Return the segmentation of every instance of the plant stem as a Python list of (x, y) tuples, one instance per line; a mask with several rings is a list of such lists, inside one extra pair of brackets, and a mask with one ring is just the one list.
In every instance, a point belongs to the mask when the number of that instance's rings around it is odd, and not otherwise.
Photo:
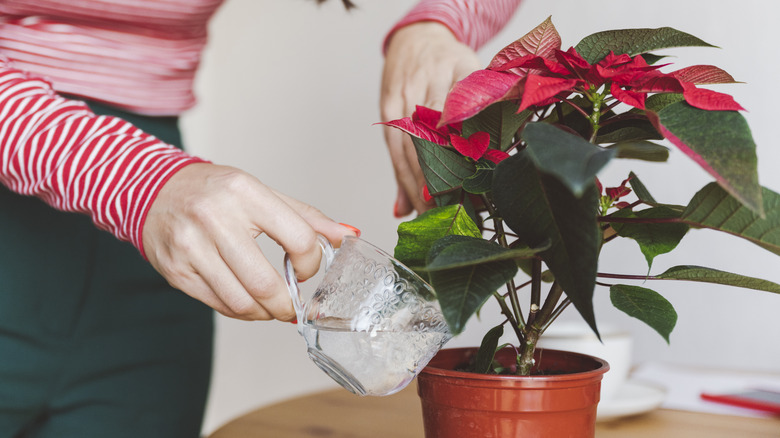
[(563, 123), (564, 119), (564, 115), (562, 106), (559, 101), (555, 106), (555, 110), (558, 118), (558, 123)]
[[(517, 237), (517, 235), (509, 232), (504, 231), (504, 234), (511, 237)], [(496, 230), (490, 228), (484, 227), (483, 228), (484, 231), (496, 232)]]
[(658, 278), (654, 276), (646, 275), (637, 275), (621, 274), (601, 273), (597, 273), (597, 277), (606, 278), (620, 279), (637, 280), (660, 280), (663, 278)]
[(591, 101), (593, 106), (593, 111), (590, 116), (589, 119), (591, 123), (592, 131), (591, 136), (589, 140), (591, 143), (595, 143), (596, 136), (600, 128), (601, 107), (603, 96), (599, 95), (591, 97)]
[[(507, 284), (508, 294), (514, 315), (514, 322), (513, 326), (518, 334), (518, 339), (522, 344), (523, 340), (522, 332), (526, 325), (523, 320), (523, 316), (517, 293), (517, 288), (512, 278)], [(486, 195), (482, 195), (483, 202), (487, 208), (488, 212), (494, 223), (495, 234), (498, 238), (498, 242), (502, 247), (509, 248), (509, 246), (504, 229), (502, 220), (497, 214), (490, 199)]]
[(602, 244), (608, 243), (615, 239), (619, 237), (620, 236), (616, 233), (604, 238)]
[(518, 360), (518, 366), (516, 374), (527, 376), (531, 374), (531, 371), (534, 365), (534, 353), (540, 334), (539, 330), (531, 325), (529, 330), (526, 331), (525, 343), (521, 345), (521, 349), (520, 356)]
[[(555, 309), (563, 293), (563, 289), (559, 286), (557, 282), (554, 282), (537, 317), (534, 327), (538, 329), (542, 329), (547, 323), (548, 320), (554, 312)], [(540, 336), (544, 331), (540, 330)]]
[(504, 300), (504, 297), (494, 291), (494, 296), (497, 300), (501, 309), (501, 313), (504, 314), (512, 327), (521, 344), (522, 344), (524, 337), (521, 327), (522, 321), (518, 321), (513, 315), (511, 311)]
[(612, 223), (685, 223), (685, 221), (680, 218), (670, 217), (672, 218), (622, 218), (605, 216), (601, 216), (597, 218), (597, 222)]
[[(616, 106), (621, 103), (619, 100), (615, 99), (604, 108), (603, 113), (607, 113), (613, 109)], [(604, 102), (607, 103), (607, 101)]]
[(590, 119), (589, 115), (581, 108), (579, 106), (568, 100), (563, 100), (562, 102), (567, 104), (569, 105), (587, 119)]
[(541, 296), (541, 285), (542, 261), (537, 257), (532, 258), (531, 289), (531, 302), (527, 321), (528, 325), (534, 324), (538, 312), (540, 308)]
[(521, 354), (518, 360), (518, 375), (529, 375), (534, 365), (534, 353), (537, 341), (549, 324), (551, 318), (556, 317), (562, 310), (556, 309), (557, 304), (564, 290), (556, 283), (553, 283), (550, 291), (545, 299), (544, 304), (534, 319), (533, 323), (529, 322), (524, 330), (525, 336), (525, 343), (521, 344)]
[(523, 283), (518, 286), (516, 286), (516, 290), (522, 289), (523, 288), (531, 284), (531, 282), (530, 280)]
[[(521, 330), (525, 330), (526, 323), (523, 320), (522, 311), (520, 306), (517, 292), (517, 288), (512, 278), (507, 284), (508, 293), (512, 306), (518, 326)], [(522, 338), (518, 339), (522, 341)]]
[(557, 308), (553, 311), (548, 320), (542, 328), (542, 333), (544, 332), (571, 303), (571, 302), (567, 296), (561, 303)]

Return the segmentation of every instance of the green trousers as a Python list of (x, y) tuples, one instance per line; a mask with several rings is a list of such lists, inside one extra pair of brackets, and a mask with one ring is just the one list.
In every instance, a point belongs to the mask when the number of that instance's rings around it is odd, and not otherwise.
[[(121, 242), (107, 232), (98, 230), (87, 215), (58, 212), (37, 199), (16, 195), (0, 185), (0, 438), (198, 438), (210, 379), (213, 336), (213, 312), (203, 304), (170, 287), (129, 243)], [(153, 118), (127, 114), (96, 104), (89, 104), (96, 113), (117, 115), (170, 143), (181, 144), (176, 118)]]

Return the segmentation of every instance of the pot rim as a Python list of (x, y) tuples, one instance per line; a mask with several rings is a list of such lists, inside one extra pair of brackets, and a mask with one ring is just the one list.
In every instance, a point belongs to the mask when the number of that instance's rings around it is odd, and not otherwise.
[[(492, 375), (468, 372), (436, 367), (429, 364), (419, 373), (445, 377), (458, 378), (467, 380), (482, 381), (496, 381), (519, 380), (540, 382), (576, 380), (587, 379), (602, 375), (610, 369), (609, 364), (604, 360), (594, 356), (573, 352), (561, 350), (538, 348), (542, 355), (546, 352), (554, 352), (566, 355), (577, 356), (586, 359), (591, 359), (599, 365), (594, 369), (586, 371), (562, 374), (546, 375), (519, 376), (515, 375)], [(477, 347), (460, 347), (456, 348), (448, 348), (441, 351), (462, 351), (477, 350)]]

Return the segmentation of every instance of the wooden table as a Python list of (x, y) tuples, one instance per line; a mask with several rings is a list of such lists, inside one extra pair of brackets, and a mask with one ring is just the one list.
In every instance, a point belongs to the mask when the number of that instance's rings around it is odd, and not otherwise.
[[(217, 430), (208, 438), (423, 438), (423, 429), (420, 405), (415, 386), (411, 385), (396, 395), (384, 397), (358, 397), (342, 389), (330, 390), (282, 402), (255, 410), (233, 420)], [(659, 409), (642, 415), (597, 423), (596, 438), (780, 438), (780, 418), (748, 418)]]

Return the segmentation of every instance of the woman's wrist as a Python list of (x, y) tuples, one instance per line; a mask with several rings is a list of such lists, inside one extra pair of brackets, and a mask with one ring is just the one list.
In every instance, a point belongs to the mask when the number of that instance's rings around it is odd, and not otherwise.
[(388, 51), (394, 42), (401, 44), (410, 39), (415, 40), (434, 38), (450, 39), (454, 41), (459, 41), (451, 29), (441, 22), (435, 21), (421, 21), (405, 25), (397, 29), (394, 33), (389, 36), (387, 44)]
[(384, 45), (384, 53), (387, 54), (391, 49), (391, 45), (402, 46), (407, 46), (408, 41), (415, 42), (429, 41), (433, 38), (438, 38), (455, 42), (460, 42), (455, 32), (449, 27), (442, 22), (429, 20), (417, 21), (406, 24), (400, 24), (393, 29), (386, 37)]

